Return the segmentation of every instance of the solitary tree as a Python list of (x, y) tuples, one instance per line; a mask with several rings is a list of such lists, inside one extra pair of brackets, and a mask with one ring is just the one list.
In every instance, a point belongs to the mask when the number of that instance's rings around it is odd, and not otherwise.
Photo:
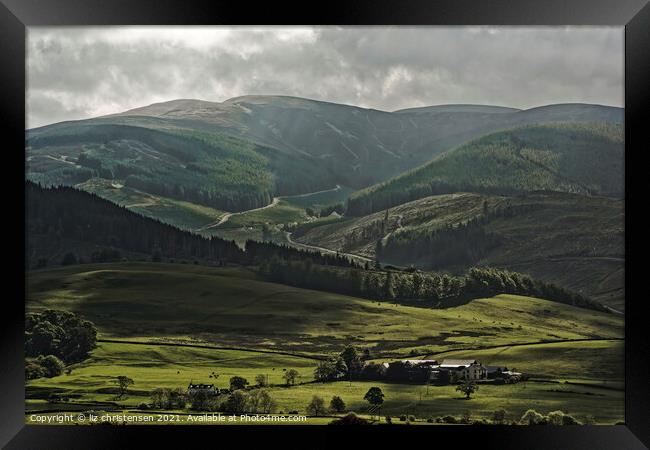
[(371, 387), (365, 395), (363, 400), (369, 401), (370, 405), (378, 407), (384, 402), (384, 395), (379, 387)]
[(339, 413), (345, 411), (346, 406), (344, 401), (338, 396), (333, 396), (330, 402), (330, 411)]
[(307, 413), (312, 416), (321, 416), (325, 414), (326, 410), (324, 401), (321, 397), (313, 396), (310, 402), (306, 408)]
[(255, 381), (257, 385), (262, 387), (268, 385), (267, 376), (264, 374), (259, 374), (255, 376)]
[(473, 381), (465, 381), (456, 387), (456, 391), (462, 392), (466, 397), (466, 399), (470, 399), (471, 394), (479, 390), (479, 386)]
[(247, 388), (245, 387), (250, 383), (244, 378), (239, 376), (235, 376), (230, 378), (230, 390), (233, 391), (243, 389)]
[(134, 384), (134, 380), (126, 376), (118, 376), (116, 381), (118, 385), (118, 394), (117, 398), (122, 398), (127, 392), (128, 387)]
[(291, 385), (295, 384), (296, 379), (300, 376), (298, 371), (294, 369), (289, 369), (284, 373), (283, 377), (287, 385)]

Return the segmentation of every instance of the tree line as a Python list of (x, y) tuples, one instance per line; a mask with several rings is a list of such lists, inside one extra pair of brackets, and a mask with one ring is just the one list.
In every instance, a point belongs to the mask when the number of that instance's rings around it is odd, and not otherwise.
[(376, 300), (396, 301), (424, 306), (441, 308), (455, 306), (469, 302), (473, 299), (501, 294), (512, 294), (536, 297), (570, 305), (606, 311), (604, 307), (586, 297), (550, 283), (534, 279), (528, 275), (494, 268), (472, 267), (465, 274), (460, 276), (432, 272), (385, 270), (373, 268), (324, 266), (315, 263), (309, 259), (303, 260), (281, 260), (277, 257), (261, 262), (260, 273), (271, 281), (294, 286), (331, 292)]

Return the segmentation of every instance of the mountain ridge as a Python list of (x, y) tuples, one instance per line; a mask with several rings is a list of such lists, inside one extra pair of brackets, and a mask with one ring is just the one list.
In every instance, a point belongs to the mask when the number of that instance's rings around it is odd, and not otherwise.
[(29, 179), (47, 184), (81, 185), (91, 178), (100, 178), (118, 184), (124, 184), (149, 194), (193, 202), (226, 211), (239, 211), (267, 205), (274, 196), (303, 194), (341, 185), (361, 189), (377, 184), (426, 163), (436, 156), (469, 140), (488, 133), (532, 123), (601, 121), (621, 123), (624, 111), (620, 108), (589, 105), (560, 105), (531, 110), (495, 113), (468, 111), (444, 111), (436, 113), (389, 112), (289, 96), (240, 96), (220, 103), (193, 99), (175, 99), (96, 118), (64, 122), (26, 131), (26, 153)]

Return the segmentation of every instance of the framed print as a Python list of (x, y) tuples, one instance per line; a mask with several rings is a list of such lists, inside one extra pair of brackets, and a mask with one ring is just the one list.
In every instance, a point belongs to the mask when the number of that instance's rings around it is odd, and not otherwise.
[(2, 442), (7, 448), (127, 448), (158, 439), (175, 446), (199, 439), (276, 440), (304, 448), (338, 445), (355, 434), (373, 446), (391, 436), (439, 446), (464, 444), (492, 448), (643, 449), (650, 443), (647, 384), (648, 344), (640, 301), (629, 294), (629, 158), (643, 153), (648, 131), (641, 114), (648, 101), (650, 7), (643, 1), (463, 2), (340, 2), (301, 12), (284, 3), (255, 8), (230, 2), (43, 2), (5, 0), (2, 6), (3, 110), (9, 227), (17, 227), (11, 264), (2, 345), (4, 388)]

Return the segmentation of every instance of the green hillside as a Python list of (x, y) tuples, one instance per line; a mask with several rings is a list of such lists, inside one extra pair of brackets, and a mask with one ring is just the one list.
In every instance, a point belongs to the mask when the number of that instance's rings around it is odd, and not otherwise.
[[(87, 186), (87, 182), (97, 187), (94, 192), (107, 197), (112, 195), (106, 184), (121, 185), (153, 196), (189, 202), (228, 212), (248, 210), (270, 204), (274, 196), (298, 195), (331, 189), (338, 185), (359, 189), (381, 182), (424, 163), (437, 154), (483, 134), (522, 124), (555, 121), (581, 122), (598, 120), (617, 123), (622, 122), (622, 109), (592, 105), (552, 105), (546, 111), (503, 109), (496, 115), (491, 107), (457, 108), (436, 108), (425, 110), (387, 112), (297, 98), (270, 96), (245, 96), (218, 103), (195, 100), (178, 100), (152, 105), (118, 114), (93, 119), (58, 123), (27, 131), (26, 141), (28, 179), (42, 183)], [(150, 209), (158, 218), (165, 219), (165, 210)], [(181, 224), (190, 228), (193, 223)]]
[(621, 200), (556, 192), (541, 192), (514, 197), (467, 193), (431, 196), (359, 218), (355, 218), (317, 226), (298, 228), (292, 238), (296, 241), (373, 258), (377, 257), (378, 241), (382, 242), (380, 262), (406, 266), (412, 264), (423, 269), (461, 271), (472, 265), (499, 267), (530, 274), (536, 278), (552, 282), (619, 309), (624, 309), (624, 206)]
[(358, 216), (380, 211), (389, 207), (431, 195), (465, 191), (508, 195), (537, 190), (548, 190), (619, 197), (623, 195), (623, 173), (624, 155), (622, 126), (604, 123), (584, 124), (568, 124), (532, 125), (492, 134), (476, 139), (440, 156), (423, 166), (380, 184), (355, 193), (349, 198), (347, 213)]
[(415, 349), (422, 352), (485, 345), (487, 338), (492, 345), (563, 339), (622, 337), (622, 318), (614, 315), (526, 297), (504, 295), (489, 299), (475, 300), (463, 306), (445, 309), (425, 309), (362, 299), (261, 281), (251, 272), (241, 269), (221, 269), (172, 264), (119, 263), (115, 264), (85, 265), (33, 272), (28, 278), (27, 309), (58, 308), (73, 311), (94, 322), (104, 337), (162, 339), (200, 339), (229, 346), (288, 351), (322, 355), (350, 343), (368, 346), (377, 356), (407, 353)]
[(273, 195), (283, 192), (302, 192), (333, 185), (316, 174), (311, 162), (307, 163), (299, 157), (290, 158), (274, 150), (218, 133), (176, 128), (166, 128), (164, 123), (157, 123), (158, 129), (139, 126), (81, 122), (41, 130), (28, 136), (28, 179), (45, 184), (77, 184), (84, 189), (89, 181), (96, 187), (92, 191), (110, 198), (112, 189), (102, 187), (102, 180), (153, 195), (171, 198), (229, 211), (241, 211), (270, 204)]
[(218, 220), (224, 216), (225, 212), (208, 206), (158, 195), (150, 194), (143, 191), (125, 186), (110, 180), (98, 178), (93, 178), (76, 186), (80, 189), (100, 196), (117, 204), (122, 205), (132, 211), (147, 217), (154, 218), (182, 229), (193, 230)]
[[(474, 416), (489, 418), (495, 409), (506, 408), (514, 419), (531, 407), (546, 413), (559, 408), (581, 418), (592, 414), (601, 424), (622, 420), (623, 391), (608, 389), (621, 381), (623, 317), (527, 297), (505, 295), (473, 301), (458, 307), (440, 310), (411, 307), (295, 288), (261, 281), (251, 272), (236, 268), (214, 268), (168, 264), (117, 264), (78, 265), (28, 273), (27, 311), (55, 308), (72, 311), (97, 324), (100, 341), (88, 360), (69, 367), (71, 373), (27, 382), (27, 411), (59, 410), (128, 411), (149, 400), (150, 392), (157, 387), (184, 388), (190, 380), (215, 383), (226, 388), (230, 377), (238, 374), (252, 381), (257, 374), (268, 375), (269, 391), (282, 411), (303, 412), (313, 394), (327, 399), (339, 394), (353, 411), (365, 413), (364, 393), (372, 386), (380, 386), (387, 397), (383, 412), (394, 415), (410, 412), (420, 419), (450, 414), (460, 416), (468, 408), (451, 386), (429, 387), (420, 385), (357, 381), (313, 383), (313, 370), (319, 358), (338, 352), (349, 342), (369, 350), (372, 359), (457, 355), (483, 358), (489, 363), (516, 364), (517, 369), (558, 382), (569, 379), (589, 386), (531, 382), (502, 386), (482, 386), (471, 403)], [(135, 383), (124, 398), (116, 399), (116, 376), (129, 376)], [(291, 367), (301, 374), (296, 387), (285, 387), (280, 376)], [(67, 400), (52, 400), (52, 394)]]

